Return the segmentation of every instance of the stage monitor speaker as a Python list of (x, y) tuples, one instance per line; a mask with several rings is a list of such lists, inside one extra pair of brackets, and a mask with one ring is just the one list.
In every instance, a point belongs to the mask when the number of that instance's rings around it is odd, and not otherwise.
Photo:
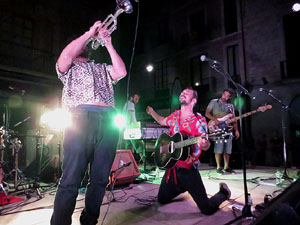
[(278, 196), (271, 200), (267, 207), (262, 214), (253, 224), (258, 225), (270, 224), (275, 225), (283, 224), (296, 225), (300, 224), (300, 179), (299, 179), (287, 188), (280, 194)]
[(132, 150), (117, 150), (115, 158), (112, 166), (110, 180), (108, 187), (109, 186), (116, 180), (114, 185), (116, 186), (118, 185), (122, 185), (131, 183), (135, 181), (136, 179), (140, 174), (140, 172), (137, 164), (131, 151)]

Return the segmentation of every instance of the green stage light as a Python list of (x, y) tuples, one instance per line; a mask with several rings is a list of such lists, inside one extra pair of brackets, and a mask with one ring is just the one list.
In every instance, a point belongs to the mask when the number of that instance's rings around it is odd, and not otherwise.
[(120, 130), (124, 128), (126, 125), (126, 117), (123, 115), (119, 113), (116, 115), (115, 114), (114, 121), (114, 125), (120, 129)]
[(233, 102), (236, 109), (237, 108), (238, 109), (239, 108), (243, 108), (245, 104), (245, 100), (241, 97), (236, 97)]
[(172, 99), (172, 104), (174, 105), (178, 105), (179, 103), (179, 96), (173, 96)]

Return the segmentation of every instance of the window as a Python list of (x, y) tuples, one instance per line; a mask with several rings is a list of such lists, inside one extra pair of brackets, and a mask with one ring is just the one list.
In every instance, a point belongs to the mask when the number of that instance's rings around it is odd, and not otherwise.
[(299, 25), (300, 21), (300, 12), (296, 12), (298, 13), (292, 13), (284, 16), (283, 19), (284, 31), (285, 39), (284, 37), (285, 42), (286, 56), (286, 62), (283, 62), (286, 69), (286, 71), (285, 75), (288, 77), (298, 77), (299, 75), (299, 65), (300, 49), (300, 45), (299, 41), (300, 35), (296, 30)]
[(201, 94), (203, 96), (206, 92), (213, 91), (214, 86), (215, 86), (214, 82), (214, 78), (210, 76), (209, 72), (210, 68), (208, 63), (207, 62), (203, 62), (200, 60), (200, 56), (196, 56), (190, 59), (190, 69), (191, 85), (195, 90), (199, 90), (199, 98)]
[(158, 29), (158, 37), (157, 42), (158, 40), (158, 45), (164, 44), (168, 42), (170, 38), (169, 29), (169, 24), (167, 20), (165, 20), (160, 22), (159, 21), (158, 27), (159, 31)]
[(237, 32), (237, 11), (236, 0), (225, 0), (223, 1), (224, 5), (224, 19), (225, 33), (226, 35), (229, 34), (236, 32)]
[(17, 66), (23, 68), (30, 68), (32, 63), (31, 64), (30, 58), (32, 54), (32, 49), (33, 23), (30, 19), (24, 18), (13, 14), (9, 12), (2, 11), (0, 15), (0, 43), (1, 41), (0, 48), (0, 59), (1, 63), (13, 66)]
[(157, 91), (167, 89), (167, 61), (163, 61), (158, 63), (155, 65), (155, 90)]
[(190, 22), (190, 40), (205, 40), (206, 36), (205, 27), (205, 19), (204, 10), (202, 10), (198, 12), (191, 15), (190, 16), (189, 20)]
[(203, 64), (201, 60), (200, 62), (200, 56), (196, 56), (196, 57), (191, 58), (190, 65), (191, 78), (191, 82), (192, 86), (201, 86), (203, 83)]
[(227, 66), (228, 72), (231, 76), (231, 78), (235, 81), (240, 83), (241, 81), (240, 76), (239, 59), (239, 49), (238, 45), (227, 46)]
[(14, 15), (12, 13), (8, 12), (2, 12), (1, 16), (1, 20), (0, 35), (2, 41), (12, 42), (12, 43), (23, 46), (30, 47), (32, 46), (32, 40), (33, 24), (31, 20)]

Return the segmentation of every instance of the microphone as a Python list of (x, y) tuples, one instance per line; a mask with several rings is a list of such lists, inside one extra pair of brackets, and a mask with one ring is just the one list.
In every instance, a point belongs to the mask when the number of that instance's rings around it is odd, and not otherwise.
[(262, 92), (263, 91), (268, 93), (272, 93), (274, 91), (272, 89), (266, 90), (268, 89), (260, 88), (259, 87), (259, 91)]
[(203, 54), (200, 58), (200, 59), (203, 63), (205, 61), (216, 64), (217, 63), (219, 62), (215, 60), (209, 58), (204, 55)]

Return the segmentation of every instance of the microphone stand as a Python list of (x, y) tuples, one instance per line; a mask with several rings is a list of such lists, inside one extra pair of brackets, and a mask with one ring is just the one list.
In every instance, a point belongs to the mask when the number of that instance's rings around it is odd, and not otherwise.
[(111, 171), (109, 176), (111, 184), (110, 186), (112, 187), (111, 191), (112, 195), (112, 200), (110, 201), (115, 201), (115, 199), (113, 191), (115, 183), (117, 180), (118, 172), (126, 167), (130, 166), (131, 164), (131, 162), (124, 164), (120, 167), (116, 169)]
[[(244, 144), (242, 119), (241, 121), (241, 119), (239, 121), (241, 133), (240, 137), (242, 150), (242, 156), (243, 174), (244, 194), (245, 200), (245, 204), (243, 207), (242, 211), (242, 215), (237, 217), (233, 220), (225, 224), (227, 225), (231, 224), (243, 218), (253, 218), (253, 215), (251, 211), (251, 206), (252, 202), (250, 194), (248, 192), (246, 174), (246, 165), (245, 160), (246, 156)], [(224, 70), (222, 64), (214, 60), (207, 60), (209, 64), (210, 67), (222, 75), (222, 76), (233, 84), (236, 90), (237, 97), (240, 98), (240, 94), (244, 93), (245, 94), (251, 97), (247, 89), (246, 89), (241, 85), (232, 80), (231, 76)], [(241, 118), (242, 112), (242, 110), (240, 106), (238, 107), (239, 117)]]
[(284, 170), (283, 174), (281, 178), (284, 180), (293, 180), (287, 174), (287, 161), (286, 144), (286, 137), (285, 132), (286, 128), (284, 116), (284, 110), (287, 109), (291, 112), (295, 114), (296, 116), (300, 118), (300, 116), (293, 111), (289, 106), (285, 104), (279, 99), (272, 94), (271, 91), (265, 91), (262, 89), (265, 93), (270, 96), (280, 104), (281, 104), (281, 125), (282, 129), (283, 145), (283, 152), (284, 166)]

